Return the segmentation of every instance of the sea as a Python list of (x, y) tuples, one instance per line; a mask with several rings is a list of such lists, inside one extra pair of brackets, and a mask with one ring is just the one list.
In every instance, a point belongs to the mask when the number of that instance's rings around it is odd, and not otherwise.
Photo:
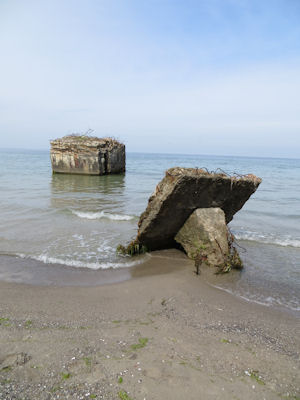
[(249, 157), (196, 155), (126, 153), (126, 173), (120, 175), (92, 176), (52, 174), (49, 151), (41, 151), (1, 149), (0, 157), (0, 281), (31, 283), (30, 278), (35, 276), (35, 269), (42, 267), (54, 275), (58, 265), (62, 269), (71, 271), (117, 271), (133, 267), (137, 268), (147, 260), (147, 255), (134, 258), (118, 255), (116, 249), (119, 244), (129, 243), (136, 235), (139, 216), (145, 209), (150, 196), (168, 168), (176, 166), (206, 168), (210, 171), (221, 170), (229, 174), (255, 174), (263, 179), (257, 191), (234, 217), (229, 226), (236, 239), (238, 249), (244, 264), (244, 269), (219, 280), (217, 286), (221, 289), (250, 301), (291, 311), (300, 311), (300, 159), (259, 158)]

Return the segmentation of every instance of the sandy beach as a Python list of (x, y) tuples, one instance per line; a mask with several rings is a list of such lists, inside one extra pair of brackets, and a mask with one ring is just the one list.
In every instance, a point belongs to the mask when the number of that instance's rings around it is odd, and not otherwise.
[(0, 400), (300, 400), (300, 122), (299, 103), (300, 81), (300, 0), (160, 0), (16, 1), (0, 0), (1, 89), (0, 100)]
[(145, 264), (126, 281), (91, 287), (26, 285), (6, 282), (0, 282), (0, 399), (84, 399), (88, 398), (137, 400), (164, 399), (272, 399), (299, 398), (299, 320), (295, 314), (248, 302), (208, 285), (203, 276), (195, 276), (193, 263), (175, 250), (154, 253)]

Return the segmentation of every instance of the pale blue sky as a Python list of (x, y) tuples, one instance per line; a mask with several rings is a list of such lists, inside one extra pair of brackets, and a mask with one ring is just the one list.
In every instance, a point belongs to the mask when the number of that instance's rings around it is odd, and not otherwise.
[(300, 157), (300, 0), (106, 0), (0, 0), (0, 147), (49, 148), (49, 140), (73, 132), (84, 132), (91, 127), (98, 136), (114, 136), (125, 142), (128, 151), (288, 157)]

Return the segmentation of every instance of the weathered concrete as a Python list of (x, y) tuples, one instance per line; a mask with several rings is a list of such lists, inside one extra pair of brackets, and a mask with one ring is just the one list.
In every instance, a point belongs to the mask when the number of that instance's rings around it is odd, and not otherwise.
[(219, 208), (199, 208), (192, 213), (175, 237), (175, 240), (183, 247), (189, 258), (195, 259), (200, 254), (206, 261), (208, 265), (215, 266), (223, 266), (226, 262), (230, 255), (229, 242), (228, 238), (230, 234), (227, 227), (223, 210)]
[(237, 211), (241, 209), (244, 204), (255, 191), (261, 182), (261, 179), (253, 175), (236, 176), (232, 177), (222, 173), (210, 173), (202, 169), (182, 168), (176, 167), (167, 170), (164, 178), (157, 186), (154, 194), (150, 197), (147, 208), (140, 218), (138, 234), (135, 242), (147, 247), (150, 251), (159, 249), (168, 248), (176, 246), (174, 238), (178, 232), (195, 209), (204, 208), (219, 207), (224, 211), (226, 223), (230, 222)]
[(87, 174), (90, 175), (100, 175), (117, 173), (121, 173), (125, 171), (125, 145), (117, 141), (110, 138), (100, 138), (85, 136), (70, 135), (62, 138), (51, 141), (51, 148), (50, 155), (53, 173)]

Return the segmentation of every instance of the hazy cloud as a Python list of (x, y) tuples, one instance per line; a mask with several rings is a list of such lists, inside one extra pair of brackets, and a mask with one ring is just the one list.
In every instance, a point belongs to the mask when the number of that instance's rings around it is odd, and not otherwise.
[(93, 128), (98, 135), (114, 135), (126, 142), (129, 151), (178, 152), (212, 154), (233, 154), (300, 157), (300, 103), (298, 99), (300, 88), (300, 51), (299, 2), (291, 0), (269, 2), (253, 1), (112, 1), (23, 1), (5, 0), (0, 3), (0, 46), (1, 50), (0, 79), (0, 125), (1, 147), (20, 147), (47, 148), (50, 138)]

